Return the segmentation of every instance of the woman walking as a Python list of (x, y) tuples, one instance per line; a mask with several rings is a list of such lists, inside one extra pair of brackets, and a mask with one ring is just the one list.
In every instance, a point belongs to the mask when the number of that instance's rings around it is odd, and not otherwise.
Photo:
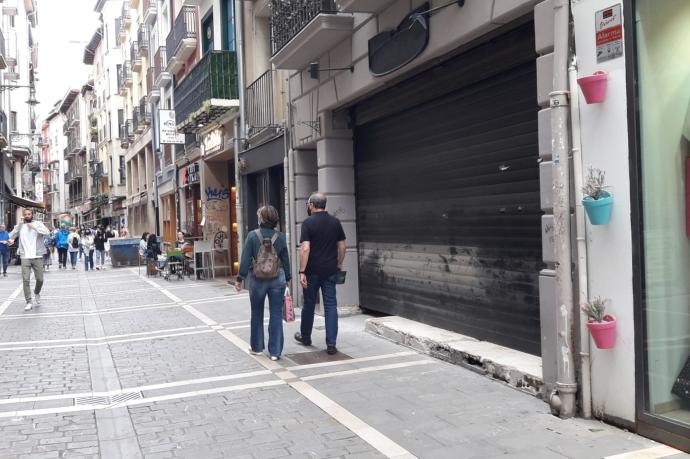
[(52, 229), (49, 228), (50, 234), (44, 238), (44, 245), (46, 249), (46, 253), (43, 256), (43, 261), (44, 271), (47, 271), (52, 264), (52, 256), (54, 252), (55, 246), (55, 240)]
[(159, 272), (157, 270), (157, 266), (158, 256), (162, 254), (157, 238), (156, 234), (149, 234), (147, 242), (146, 258), (147, 262), (147, 275), (155, 275)]
[(68, 246), (69, 231), (67, 230), (66, 225), (63, 224), (56, 234), (56, 247), (58, 251), (59, 261), (59, 269), (66, 269)]
[(98, 229), (94, 238), (94, 243), (96, 258), (96, 270), (105, 269), (105, 248), (106, 238), (104, 232), (102, 228), (98, 228)]
[(149, 234), (148, 232), (144, 232), (142, 235), (141, 239), (139, 242), (139, 250), (140, 262), (146, 260), (147, 242)]
[(68, 239), (68, 249), (72, 270), (76, 270), (77, 260), (81, 245), (81, 239), (75, 227), (72, 227)]
[(239, 272), (237, 277), (236, 288), (238, 292), (242, 289), (244, 280), (250, 277), (249, 290), (251, 307), (250, 340), (252, 354), (261, 354), (264, 349), (264, 305), (267, 295), (269, 300), (268, 350), (272, 360), (278, 360), (282, 353), (284, 343), (282, 320), (282, 310), (286, 284), (291, 278), (289, 257), (285, 235), (275, 230), (279, 220), (278, 211), (272, 206), (263, 206), (257, 213), (260, 227), (248, 234), (242, 254)]
[(82, 246), (84, 254), (85, 271), (92, 270), (94, 269), (94, 262), (93, 258), (94, 252), (94, 238), (90, 230), (86, 229), (83, 236), (82, 241)]

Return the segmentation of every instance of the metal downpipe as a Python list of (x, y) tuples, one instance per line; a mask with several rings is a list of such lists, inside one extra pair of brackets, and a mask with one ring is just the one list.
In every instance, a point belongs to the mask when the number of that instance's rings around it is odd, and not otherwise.
[(572, 336), (574, 311), (573, 296), (570, 217), (570, 171), (569, 163), (570, 143), (568, 69), (569, 47), (569, 25), (570, 13), (568, 0), (554, 0), (554, 49), (553, 90), (550, 94), (553, 167), (553, 203), (556, 270), (556, 286), (557, 312), (556, 316), (557, 334), (557, 372), (556, 393), (551, 398), (552, 406), (557, 407), (560, 417), (569, 418), (575, 416), (577, 385), (573, 354)]
[(235, 14), (235, 35), (237, 59), (239, 95), (240, 108), (239, 119), (235, 124), (235, 171), (236, 203), (238, 258), (240, 258), (244, 246), (245, 232), (244, 223), (243, 188), (239, 171), (239, 155), (241, 152), (243, 143), (246, 138), (246, 128), (245, 111), (246, 107), (245, 96), (245, 72), (244, 33), (244, 0), (234, 0)]

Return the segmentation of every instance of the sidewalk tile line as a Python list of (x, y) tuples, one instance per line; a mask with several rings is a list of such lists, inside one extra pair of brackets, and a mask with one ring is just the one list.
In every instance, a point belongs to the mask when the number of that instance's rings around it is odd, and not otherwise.
[(46, 340), (28, 341), (6, 342), (0, 342), (0, 346), (6, 346), (30, 344), (60, 343), (79, 342), (95, 342), (113, 339), (125, 338), (139, 336), (151, 335), (197, 329), (208, 328), (202, 324), (201, 326), (194, 326), (160, 330), (117, 335), (110, 335), (98, 338), (80, 338), (66, 339)]
[(65, 393), (47, 396), (42, 396), (28, 397), (9, 399), (0, 399), (0, 405), (14, 404), (19, 403), (37, 402), (90, 397), (111, 397), (125, 393), (138, 392), (201, 384), (254, 377), (259, 376), (270, 375), (273, 373), (268, 370), (258, 370), (256, 371), (193, 379), (145, 385), (104, 392)]
[(34, 319), (49, 318), (76, 317), (94, 316), (108, 314), (112, 314), (160, 309), (176, 308), (181, 306), (174, 303), (155, 303), (150, 305), (143, 305), (134, 307), (122, 308), (115, 308), (77, 312), (79, 311), (30, 314), (20, 314), (1, 316), (0, 320)]
[[(289, 381), (280, 380), (287, 383), (330, 416), (353, 432), (387, 457), (406, 458), (416, 458), (411, 453), (371, 426), (304, 381), (290, 379)], [(183, 308), (207, 325), (212, 326), (217, 324), (214, 320), (182, 301), (163, 287), (159, 286), (160, 291), (174, 301), (178, 301), (182, 304)], [(226, 329), (217, 332), (234, 344), (241, 350), (249, 355), (249, 344)], [(286, 370), (283, 366), (277, 362), (272, 361), (263, 356), (251, 356), (259, 363), (279, 376), (280, 370)], [(147, 281), (154, 285), (152, 281)]]
[(289, 370), (295, 371), (331, 366), (336, 366), (345, 365), (353, 363), (363, 362), (409, 356), (420, 355), (419, 353), (412, 351), (404, 351), (400, 352), (366, 357), (356, 358), (345, 360), (333, 361), (310, 364), (291, 366), (285, 368)]
[(649, 448), (605, 457), (604, 459), (656, 459), (683, 453), (682, 452), (669, 446), (663, 445), (655, 447)]
[(16, 288), (13, 292), (0, 306), (0, 315), (2, 315), (9, 306), (15, 299), (20, 293), (22, 291), (23, 287), (21, 284), (20, 286)]
[(417, 361), (407, 362), (363, 368), (354, 369), (352, 370), (346, 370), (330, 373), (300, 377), (304, 381), (308, 381), (329, 378), (341, 376), (361, 374), (366, 373), (380, 371), (403, 368), (415, 366), (426, 365), (437, 363), (437, 362), (430, 360), (419, 360)]
[(114, 340), (107, 340), (102, 342), (90, 343), (73, 343), (48, 346), (34, 346), (8, 347), (0, 348), (0, 352), (25, 350), (44, 349), (52, 349), (85, 346), (105, 346), (115, 344), (120, 344), (150, 340), (162, 338), (167, 338), (201, 334), (210, 333), (215, 331), (211, 329), (203, 329), (205, 330), (200, 330), (181, 333), (149, 336), (137, 338)]
[(171, 395), (158, 396), (145, 399), (139, 399), (116, 403), (109, 405), (82, 405), (40, 409), (0, 412), (0, 418), (16, 417), (35, 416), (49, 414), (60, 414), (83, 411), (94, 411), (146, 404), (175, 399), (229, 392), (283, 385), (286, 383), (281, 380), (270, 381), (214, 388), (175, 394)]

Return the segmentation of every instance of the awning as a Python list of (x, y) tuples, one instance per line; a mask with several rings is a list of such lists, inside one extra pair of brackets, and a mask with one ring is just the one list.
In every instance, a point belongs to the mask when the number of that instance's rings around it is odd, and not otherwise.
[(244, 174), (249, 174), (258, 172), (277, 165), (282, 164), (285, 156), (285, 148), (283, 134), (276, 138), (240, 153), (240, 157), (246, 160), (247, 167)]
[(2, 197), (15, 204), (20, 207), (36, 209), (41, 209), (41, 210), (45, 209), (44, 204), (26, 199), (16, 196), (12, 194), (3, 194)]

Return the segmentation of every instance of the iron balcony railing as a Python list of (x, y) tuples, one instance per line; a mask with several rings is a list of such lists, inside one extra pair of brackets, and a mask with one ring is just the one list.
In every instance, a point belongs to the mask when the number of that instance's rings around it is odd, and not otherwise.
[(131, 62), (129, 61), (124, 61), (124, 62), (121, 68), (122, 70), (122, 80), (124, 84), (124, 86), (129, 87), (131, 86), (132, 82), (132, 71)]
[(156, 82), (162, 73), (166, 72), (167, 64), (167, 52), (166, 47), (162, 46), (163, 47), (159, 47), (154, 56), (154, 64), (153, 69), (154, 67), (153, 76)]
[(92, 148), (89, 151), (89, 162), (91, 163), (95, 163), (99, 161), (99, 160), (96, 149)]
[(251, 137), (265, 129), (274, 125), (273, 86), (272, 70), (268, 70), (253, 82), (249, 86), (246, 90), (246, 113), (247, 123), (249, 127), (248, 136)]
[(150, 125), (151, 121), (151, 112), (147, 97), (145, 96), (140, 99), (138, 108), (139, 112), (139, 118), (140, 122), (144, 125)]
[(121, 16), (122, 24), (130, 24), (131, 22), (131, 17), (130, 10), (128, 2), (124, 2), (122, 8), (122, 12)]
[(127, 131), (127, 125), (122, 123), (119, 127), (119, 134), (120, 144), (122, 148), (127, 148), (129, 145), (129, 137)]
[(170, 31), (166, 39), (166, 48), (168, 51), (168, 57), (174, 57), (177, 53), (181, 44), (184, 39), (190, 39), (197, 38), (197, 18), (196, 7), (187, 5), (188, 6), (183, 6), (180, 12), (174, 22), (173, 27)]
[(270, 22), (271, 28), (272, 54), (276, 54), (279, 51), (308, 24), (319, 14), (335, 14), (338, 10), (335, 0), (271, 0), (272, 6), (272, 10)]
[(238, 99), (237, 68), (236, 53), (227, 51), (211, 51), (206, 54), (189, 72), (178, 85), (175, 91), (176, 101), (175, 105), (176, 115), (176, 123), (178, 124), (187, 119), (189, 115), (202, 108), (205, 102), (211, 99)]
[(139, 50), (140, 56), (145, 57), (149, 47), (149, 30), (145, 23), (139, 25), (137, 36), (137, 40), (139, 45)]
[(158, 0), (143, 0), (143, 9), (146, 22), (150, 24), (154, 22), (155, 18), (157, 17), (158, 7)]
[(132, 67), (134, 71), (138, 71), (141, 67), (142, 61), (139, 51), (139, 45), (138, 41), (132, 41), (130, 48), (130, 58)]
[(137, 133), (141, 133), (143, 130), (143, 125), (140, 124), (138, 108), (135, 108), (132, 113), (132, 123), (133, 131)]

